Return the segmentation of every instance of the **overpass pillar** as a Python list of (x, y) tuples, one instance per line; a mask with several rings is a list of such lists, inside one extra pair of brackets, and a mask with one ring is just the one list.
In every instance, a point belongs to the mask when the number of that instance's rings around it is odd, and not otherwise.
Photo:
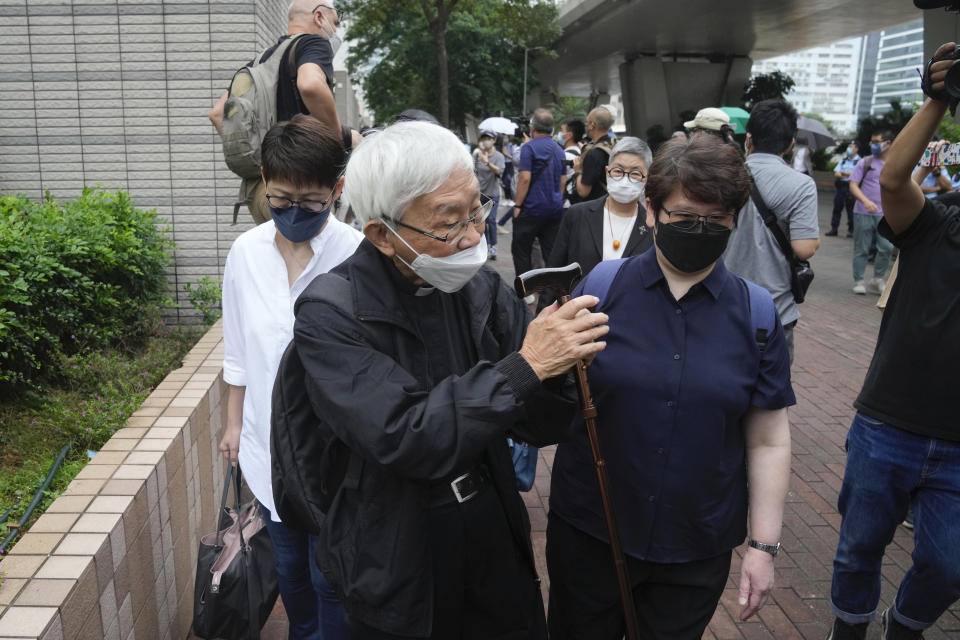
[(938, 47), (945, 42), (960, 42), (960, 15), (953, 13), (946, 13), (940, 9), (923, 11), (924, 47), (924, 63), (932, 57)]
[(624, 61), (619, 70), (627, 130), (636, 136), (647, 137), (649, 128), (660, 125), (665, 136), (681, 124), (680, 112), (695, 111), (708, 106), (738, 106), (752, 67), (752, 60), (746, 56), (732, 56), (721, 62), (711, 62), (705, 59), (664, 59), (658, 56), (644, 56)]

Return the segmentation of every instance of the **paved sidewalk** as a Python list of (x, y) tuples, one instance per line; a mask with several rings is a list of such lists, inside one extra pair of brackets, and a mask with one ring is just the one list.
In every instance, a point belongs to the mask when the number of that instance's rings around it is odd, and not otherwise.
[[(858, 296), (851, 293), (852, 238), (826, 237), (812, 263), (817, 273), (796, 331), (796, 359), (793, 371), (793, 382), (798, 404), (790, 410), (793, 442), (792, 478), (785, 513), (782, 541), (785, 548), (776, 560), (776, 585), (773, 601), (748, 623), (737, 623), (737, 579), (741, 549), (737, 549), (728, 586), (704, 638), (722, 640), (765, 638), (822, 640), (832, 622), (829, 599), (832, 560), (836, 546), (840, 519), (835, 507), (845, 464), (843, 444), (853, 413), (852, 403), (860, 388), (873, 351), (881, 315), (874, 295)], [(543, 449), (534, 491), (524, 494), (533, 530), (533, 539), (545, 595), (549, 584), (544, 558), (546, 518), (554, 448)], [(900, 580), (911, 564), (912, 534), (901, 526), (885, 556), (881, 609), (891, 603)], [(960, 603), (943, 615), (936, 627), (925, 632), (927, 640), (960, 639)], [(500, 235), (499, 259), (491, 264), (512, 284), (512, 260), (509, 253), (510, 235)], [(286, 638), (286, 624), (280, 603), (263, 633), (262, 638)], [(827, 192), (820, 197), (821, 232), (827, 230), (833, 193)], [(871, 624), (868, 639), (879, 638), (879, 627)]]

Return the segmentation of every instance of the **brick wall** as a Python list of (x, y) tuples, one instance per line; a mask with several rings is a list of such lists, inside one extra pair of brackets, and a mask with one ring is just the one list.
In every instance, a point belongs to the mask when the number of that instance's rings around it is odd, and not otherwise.
[(183, 366), (167, 375), (130, 419), (104, 446), (0, 562), (6, 581), (0, 585), (0, 638), (41, 638), (45, 640), (179, 640), (187, 637), (192, 623), (194, 579), (199, 538), (216, 528), (217, 499), (223, 483), (224, 460), (216, 449), (225, 423), (226, 385), (222, 379), (222, 332), (218, 322), (184, 358)]
[[(178, 249), (168, 277), (179, 304), (188, 305), (182, 286), (203, 276), (220, 277), (225, 256), (234, 238), (249, 227), (249, 217), (244, 211), (236, 228), (230, 225), (238, 181), (223, 164), (219, 141), (207, 118), (207, 112), (226, 87), (233, 72), (286, 30), (286, 0), (153, 0), (0, 0), (0, 177), (0, 191), (19, 192), (38, 199), (47, 189), (58, 198), (76, 197), (84, 185), (129, 190), (138, 206), (155, 209), (167, 220)], [(171, 311), (182, 320), (197, 316), (190, 308)]]

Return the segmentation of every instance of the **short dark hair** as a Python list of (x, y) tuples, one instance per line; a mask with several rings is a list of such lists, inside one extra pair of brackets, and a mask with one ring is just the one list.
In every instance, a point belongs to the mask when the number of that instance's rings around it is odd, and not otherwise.
[(780, 100), (765, 100), (758, 103), (753, 107), (746, 127), (747, 131), (751, 136), (753, 148), (759, 152), (779, 155), (787, 150), (796, 136), (798, 115), (795, 109), (787, 102)]
[(895, 137), (892, 131), (888, 129), (882, 129), (875, 131), (871, 134), (871, 138), (874, 136), (880, 136), (883, 141), (892, 141)]
[(566, 126), (567, 130), (572, 133), (574, 142), (579, 142), (585, 136), (586, 128), (584, 121), (582, 119), (575, 117), (571, 117), (564, 120), (561, 124)]
[(747, 201), (751, 191), (751, 180), (742, 157), (733, 146), (722, 141), (719, 136), (695, 132), (689, 139), (671, 138), (660, 146), (649, 169), (645, 192), (658, 213), (666, 199), (679, 187), (688, 198), (708, 204), (718, 204), (726, 211), (737, 214)]
[(264, 179), (268, 181), (274, 179), (288, 182), (299, 188), (314, 186), (334, 188), (345, 166), (346, 156), (341, 135), (326, 124), (310, 116), (297, 114), (289, 121), (277, 123), (264, 136), (261, 146), (261, 166)]
[(552, 114), (549, 110), (542, 108), (538, 108), (533, 114), (530, 121), (530, 125), (532, 130), (538, 133), (550, 134), (553, 132), (554, 124), (554, 118)]

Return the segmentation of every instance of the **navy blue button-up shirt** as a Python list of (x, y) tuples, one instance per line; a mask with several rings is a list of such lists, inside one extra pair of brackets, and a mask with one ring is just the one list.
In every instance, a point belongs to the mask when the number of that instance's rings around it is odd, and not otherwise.
[[(745, 539), (747, 514), (746, 450), (742, 419), (751, 406), (773, 411), (794, 404), (786, 343), (778, 320), (764, 352), (760, 352), (752, 326), (747, 285), (719, 261), (709, 276), (692, 288), (679, 302), (673, 298), (656, 258), (655, 249), (626, 260), (599, 309), (610, 316), (607, 345), (587, 370), (598, 413), (599, 438), (612, 486), (613, 499), (625, 553), (642, 560), (667, 563), (686, 562), (718, 555), (739, 545)], [(580, 419), (572, 439), (559, 445), (553, 468), (550, 511), (589, 535), (608, 542), (596, 475), (584, 426)]]

